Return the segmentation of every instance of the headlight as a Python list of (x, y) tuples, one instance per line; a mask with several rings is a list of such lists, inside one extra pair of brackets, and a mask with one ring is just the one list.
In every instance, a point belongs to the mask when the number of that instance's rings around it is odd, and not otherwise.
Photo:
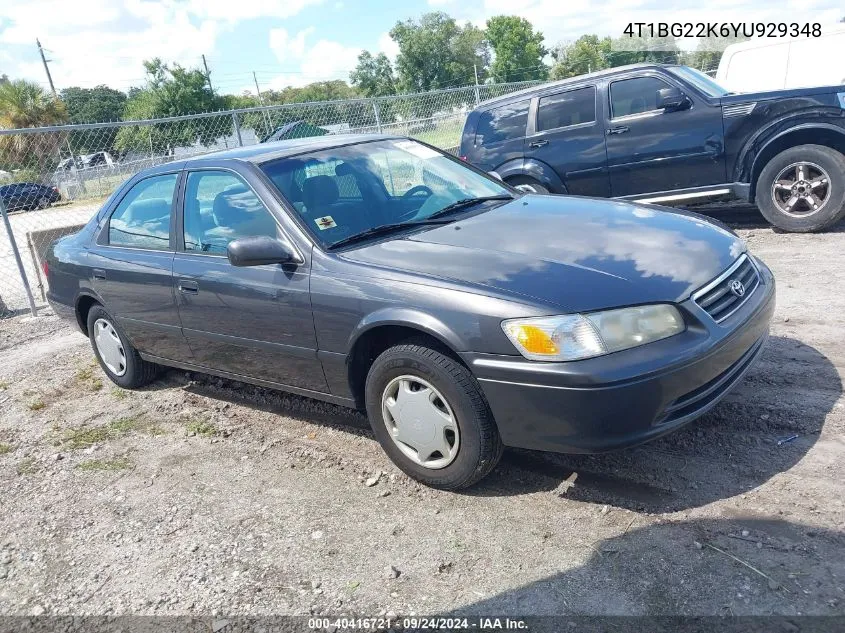
[(524, 357), (531, 360), (554, 361), (568, 361), (589, 358), (627, 349), (669, 337), (684, 331), (685, 325), (682, 316), (673, 305), (657, 304), (581, 314), (507, 320), (502, 322), (502, 329)]

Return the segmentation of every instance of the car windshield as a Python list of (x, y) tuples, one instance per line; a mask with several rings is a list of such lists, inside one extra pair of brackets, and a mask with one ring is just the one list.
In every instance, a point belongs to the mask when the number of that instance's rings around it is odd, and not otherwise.
[(668, 70), (683, 80), (685, 80), (692, 84), (707, 96), (714, 97), (722, 97), (731, 93), (710, 77), (698, 70), (684, 66), (677, 66), (668, 68)]
[(350, 237), (368, 237), (410, 227), (449, 221), (460, 214), (490, 208), (495, 200), (507, 200), (513, 196), (513, 192), (494, 179), (481, 174), (436, 150), (410, 139), (386, 139), (322, 150), (264, 163), (260, 167), (291, 204), (314, 237), (326, 248), (349, 242)]

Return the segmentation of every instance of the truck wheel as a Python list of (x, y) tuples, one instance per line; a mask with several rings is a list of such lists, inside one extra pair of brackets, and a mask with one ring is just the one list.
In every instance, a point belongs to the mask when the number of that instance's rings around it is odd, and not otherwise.
[(500, 460), (503, 448), (497, 428), (488, 404), (475, 378), (462, 364), (420, 341), (390, 347), (375, 360), (368, 374), (365, 388), (367, 414), (375, 436), (391, 460), (409, 476), (431, 487), (452, 490), (470, 486), (486, 476)]
[(114, 318), (101, 305), (93, 305), (88, 313), (87, 328), (95, 355), (101, 367), (112, 382), (125, 389), (132, 389), (144, 386), (153, 381), (158, 371), (158, 366), (142, 359), (139, 354), (119, 328)]
[(519, 190), (529, 193), (540, 194), (548, 194), (550, 193), (549, 189), (536, 180), (529, 177), (518, 176), (508, 179), (507, 183)]
[(791, 148), (780, 153), (770, 160), (761, 172), (756, 187), (756, 199), (758, 207), (765, 218), (775, 226), (789, 232), (810, 232), (822, 230), (836, 223), (845, 216), (845, 156), (830, 147), (809, 144)]

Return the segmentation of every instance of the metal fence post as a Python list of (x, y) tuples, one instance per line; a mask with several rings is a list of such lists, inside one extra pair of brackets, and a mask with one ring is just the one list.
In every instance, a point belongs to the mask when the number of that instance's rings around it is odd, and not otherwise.
[(240, 125), (238, 120), (238, 116), (236, 112), (233, 112), (232, 115), (233, 125), (238, 144), (241, 147), (243, 147), (243, 144)]
[(32, 316), (37, 316), (36, 307), (32, 293), (15, 239), (11, 226), (3, 199), (0, 196), (0, 213), (3, 219), (8, 237), (19, 272), (21, 280), (24, 286), (27, 296)]
[(372, 106), (375, 118), (378, 133), (382, 133), (382, 128), (378, 103), (374, 98), (372, 101)]

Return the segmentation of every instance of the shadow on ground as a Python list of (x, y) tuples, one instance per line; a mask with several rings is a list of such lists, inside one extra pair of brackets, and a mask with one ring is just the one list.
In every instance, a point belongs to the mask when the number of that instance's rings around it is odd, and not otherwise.
[[(845, 612), (845, 559), (843, 534), (783, 520), (721, 520), (717, 519), (659, 524), (630, 531), (613, 538), (593, 543), (590, 557), (578, 567), (455, 610), (454, 614), (485, 616), (493, 614), (518, 616), (589, 615), (612, 616), (694, 616), (797, 615), (842, 616)], [(636, 630), (624, 628), (625, 620), (593, 629), (588, 621), (561, 619), (554, 621), (538, 619), (531, 631)], [(800, 627), (780, 628), (770, 621), (762, 628), (755, 628), (753, 620), (737, 630), (810, 631), (812, 620), (806, 619)], [(690, 630), (682, 627), (663, 628), (643, 627), (646, 622), (632, 620), (638, 633), (647, 630)], [(820, 631), (838, 630), (829, 619)], [(716, 626), (700, 626), (701, 631), (724, 630)], [(593, 538), (585, 533), (585, 546)]]
[[(557, 490), (568, 499), (640, 511), (667, 512), (696, 507), (752, 490), (795, 465), (812, 448), (830, 410), (843, 392), (838, 372), (829, 360), (814, 348), (790, 338), (771, 337), (762, 356), (740, 384), (712, 411), (675, 433), (639, 447), (602, 455), (567, 455), (508, 449), (495, 472), (463, 494), (482, 496), (505, 496)], [(345, 408), (293, 395), (200, 374), (172, 371), (149, 388), (154, 389), (181, 385), (188, 392), (362, 435), (372, 435), (365, 416)], [(577, 473), (574, 485), (564, 483)], [(796, 435), (793, 440), (777, 443)]]

